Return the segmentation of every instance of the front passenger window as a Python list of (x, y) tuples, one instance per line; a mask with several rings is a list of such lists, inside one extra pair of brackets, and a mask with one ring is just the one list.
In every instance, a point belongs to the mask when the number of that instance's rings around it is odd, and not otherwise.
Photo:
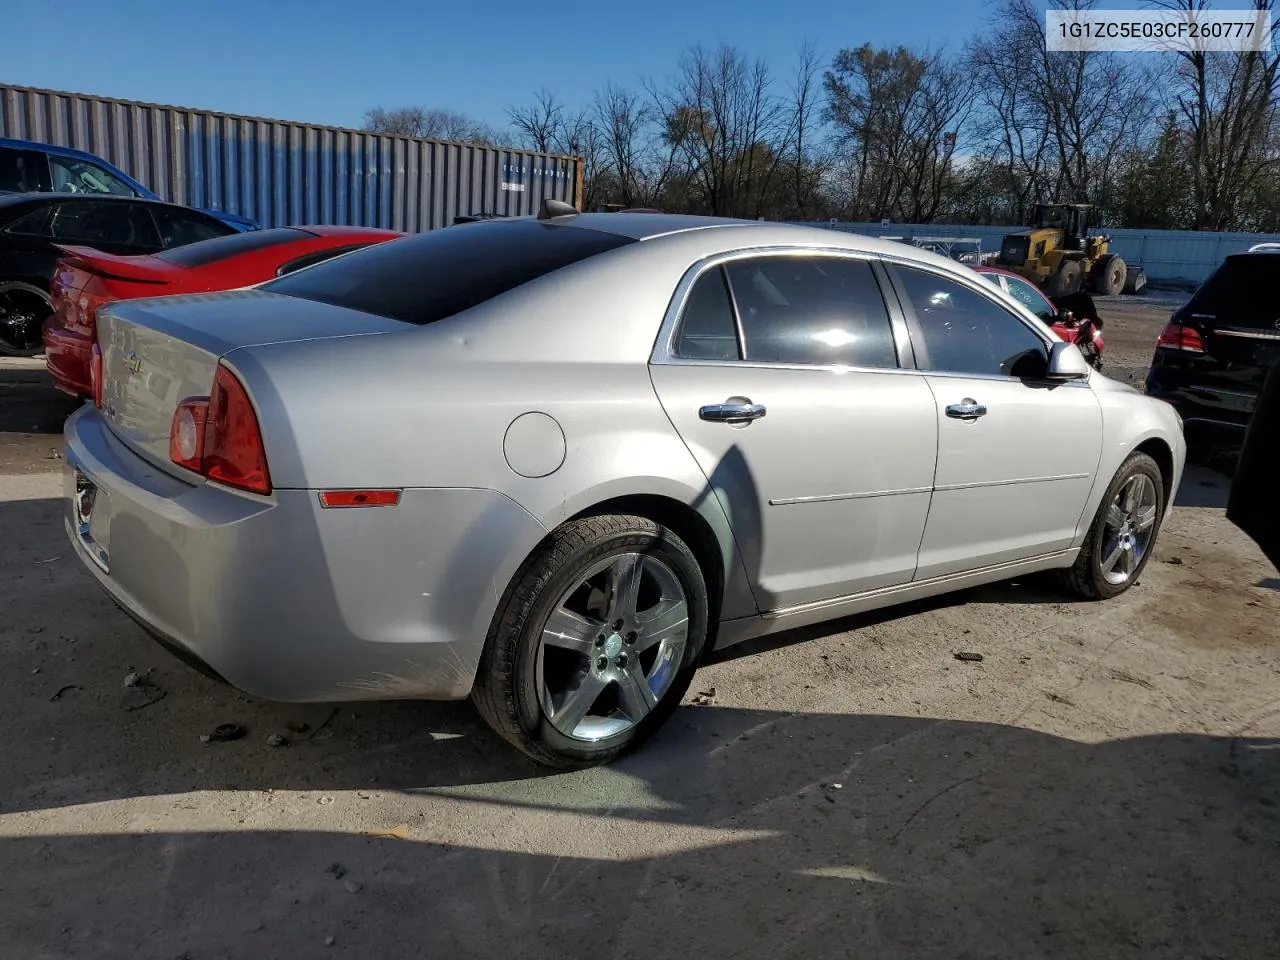
[(897, 270), (913, 313), (912, 336), (918, 367), (923, 370), (983, 376), (1000, 376), (1034, 379), (1044, 375), (1048, 362), (1048, 348), (1044, 341), (1014, 315), (994, 301), (963, 284), (937, 273), (898, 265)]

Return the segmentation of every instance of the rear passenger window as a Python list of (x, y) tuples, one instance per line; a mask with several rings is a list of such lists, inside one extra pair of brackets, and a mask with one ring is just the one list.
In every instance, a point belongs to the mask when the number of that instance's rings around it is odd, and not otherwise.
[(722, 268), (716, 267), (702, 274), (695, 283), (683, 307), (674, 352), (679, 358), (699, 360), (740, 360), (734, 315)]
[(869, 262), (847, 257), (776, 256), (734, 261), (726, 269), (740, 319), (747, 360), (808, 365), (841, 365), (876, 368), (896, 368), (897, 360), (890, 321), (885, 303)]

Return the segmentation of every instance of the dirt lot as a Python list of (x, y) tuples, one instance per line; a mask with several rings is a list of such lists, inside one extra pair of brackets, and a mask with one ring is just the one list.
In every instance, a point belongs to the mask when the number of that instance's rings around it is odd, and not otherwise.
[[(693, 686), (712, 702), (685, 706), (650, 747), (609, 769), (549, 776), (523, 763), (491, 736), (465, 704), (278, 705), (253, 701), (178, 664), (114, 609), (79, 570), (61, 530), (56, 426), (66, 409), (34, 370), (0, 370), (0, 727), (7, 734), (0, 790), (0, 955), (17, 958), (572, 957), (1275, 958), (1280, 950), (1280, 601), (1275, 572), (1222, 515), (1227, 481), (1202, 469), (1189, 474), (1143, 582), (1119, 600), (1099, 605), (1071, 603), (1041, 580), (1007, 584), (774, 638), (704, 668)], [(1169, 307), (1126, 306), (1104, 314), (1115, 368), (1139, 371)], [(202, 743), (201, 736), (228, 722), (248, 730), (236, 742)], [(959, 651), (983, 653), (981, 663), (955, 660)]]

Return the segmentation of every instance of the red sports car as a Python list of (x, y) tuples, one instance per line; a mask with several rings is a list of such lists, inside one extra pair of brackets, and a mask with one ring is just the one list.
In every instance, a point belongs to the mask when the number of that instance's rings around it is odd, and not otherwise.
[(220, 291), (250, 286), (362, 247), (402, 237), (403, 233), (379, 229), (333, 226), (304, 226), (237, 233), (142, 256), (119, 256), (80, 246), (59, 246), (64, 254), (55, 271), (50, 293), (54, 311), (42, 327), (46, 359), (55, 387), (64, 392), (85, 399), (92, 394), (91, 371), (97, 308), (110, 301), (170, 295)]
[(1048, 324), (1060, 338), (1069, 343), (1075, 343), (1093, 366), (1101, 370), (1104, 344), (1101, 332), (1102, 322), (1097, 316), (1090, 297), (1086, 294), (1076, 294), (1053, 301), (1031, 282), (1015, 272), (991, 266), (981, 266), (973, 268), (992, 284), (1005, 290)]

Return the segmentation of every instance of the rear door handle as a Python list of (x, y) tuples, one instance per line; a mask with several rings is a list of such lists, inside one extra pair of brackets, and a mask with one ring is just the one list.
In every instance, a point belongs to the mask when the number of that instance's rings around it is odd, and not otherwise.
[(705, 405), (699, 409), (699, 416), (703, 421), (720, 422), (732, 424), (745, 423), (759, 419), (767, 415), (765, 406), (736, 398), (729, 402)]
[(948, 405), (945, 409), (946, 415), (951, 418), (969, 421), (974, 420), (986, 415), (988, 409), (971, 398), (965, 398), (960, 403)]

